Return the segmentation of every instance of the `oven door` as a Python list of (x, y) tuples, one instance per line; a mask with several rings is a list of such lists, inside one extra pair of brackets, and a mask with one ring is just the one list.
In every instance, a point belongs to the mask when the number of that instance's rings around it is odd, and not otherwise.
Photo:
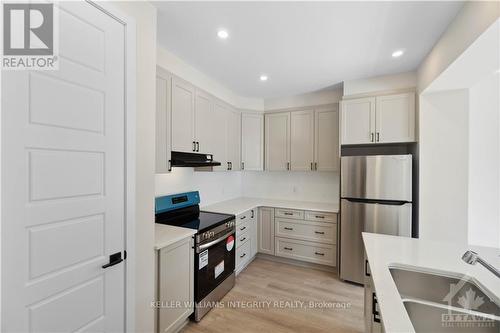
[(195, 257), (195, 301), (200, 302), (213, 290), (229, 276), (234, 272), (235, 266), (235, 232), (233, 231), (213, 241), (196, 246)]

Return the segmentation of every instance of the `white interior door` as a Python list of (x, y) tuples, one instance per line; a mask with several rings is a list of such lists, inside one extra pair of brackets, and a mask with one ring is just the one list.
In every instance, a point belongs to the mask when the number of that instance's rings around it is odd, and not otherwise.
[(172, 150), (180, 152), (194, 152), (194, 147), (195, 135), (194, 131), (195, 127), (195, 114), (194, 110), (195, 104), (195, 88), (188, 83), (178, 78), (174, 77), (172, 80), (172, 137)]
[(273, 171), (278, 171), (289, 170), (290, 154), (290, 112), (278, 113), (265, 115), (265, 158), (266, 170)]
[(339, 159), (339, 123), (337, 110), (333, 108), (328, 108), (322, 109), (315, 110), (315, 169), (318, 171), (338, 171)]
[(341, 102), (341, 144), (363, 144), (375, 142), (375, 98), (360, 98), (362, 99), (345, 100)]
[(242, 142), (241, 145), (241, 152), (242, 166), (244, 170), (258, 171), (263, 170), (264, 150), (264, 117), (262, 114), (242, 113), (241, 130), (242, 133), (241, 138)]
[(300, 171), (313, 171), (314, 151), (314, 110), (305, 110), (303, 111), (297, 111), (291, 112), (290, 141), (290, 166), (291, 170)]
[(83, 2), (60, 2), (60, 68), (56, 71), (16, 71), (2, 72), (2, 267), (2, 332), (123, 332), (125, 323), (124, 286), (125, 264), (121, 263), (105, 269), (101, 267), (109, 261), (109, 255), (124, 250), (125, 172), (124, 40), (125, 34), (123, 25), (91, 4)]
[(415, 120), (415, 97), (414, 93), (401, 94), (376, 97), (376, 141), (379, 142), (389, 143), (394, 142), (410, 142), (415, 141)]

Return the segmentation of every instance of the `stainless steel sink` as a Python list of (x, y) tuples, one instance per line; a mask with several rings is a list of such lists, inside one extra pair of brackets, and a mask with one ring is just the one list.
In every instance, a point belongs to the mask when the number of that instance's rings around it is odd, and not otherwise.
[(412, 269), (396, 267), (391, 267), (390, 271), (408, 314), (416, 332), (491, 332), (500, 333), (500, 307), (498, 298), (477, 282), (467, 276), (450, 273), (432, 273), (418, 268)]
[(462, 333), (470, 332), (479, 333), (500, 333), (500, 321), (493, 317), (476, 313), (472, 313), (468, 311), (460, 311), (456, 309), (452, 309), (445, 306), (439, 306), (416, 301), (403, 300), (404, 305), (416, 332), (449, 333), (447, 332)]

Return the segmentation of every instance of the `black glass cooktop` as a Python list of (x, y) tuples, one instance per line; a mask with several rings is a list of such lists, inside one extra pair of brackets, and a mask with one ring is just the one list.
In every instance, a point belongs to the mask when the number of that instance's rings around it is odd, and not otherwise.
[(185, 208), (163, 213), (157, 214), (155, 220), (156, 223), (165, 224), (199, 230), (197, 232), (202, 232), (234, 219), (236, 219), (234, 215), (201, 211), (196, 207), (189, 207)]

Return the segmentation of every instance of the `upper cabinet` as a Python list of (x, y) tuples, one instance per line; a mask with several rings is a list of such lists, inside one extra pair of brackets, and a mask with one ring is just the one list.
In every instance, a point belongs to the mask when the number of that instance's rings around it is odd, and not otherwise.
[(227, 111), (226, 120), (226, 156), (229, 168), (229, 170), (237, 171), (241, 170), (241, 113), (231, 108)]
[(352, 144), (397, 143), (402, 142), (411, 142), (415, 141), (415, 93), (405, 93), (401, 94), (345, 100), (341, 102), (341, 144), (345, 145)]
[(290, 170), (290, 112), (285, 113), (265, 114), (265, 162), (266, 170), (273, 171), (277, 171)]
[(172, 148), (173, 151), (186, 152), (191, 152), (196, 151), (195, 134), (195, 87), (178, 78), (174, 77), (172, 79), (172, 122), (173, 126), (171, 126)]
[(166, 173), (170, 171), (171, 141), (170, 131), (171, 125), (171, 86), (172, 80), (171, 76), (167, 73), (159, 71), (156, 78), (156, 173)]
[(265, 114), (265, 144), (266, 170), (274, 171), (279, 170), (306, 171), (338, 171), (339, 158), (338, 131), (338, 112), (336, 106), (326, 106), (289, 112)]
[(290, 169), (296, 171), (301, 171), (314, 170), (314, 110), (305, 110), (303, 111), (297, 111), (291, 112), (290, 121)]
[(213, 125), (214, 119), (213, 100), (210, 95), (196, 88), (195, 107), (195, 132), (194, 130), (195, 151), (202, 153), (213, 153), (214, 146), (213, 137)]
[(227, 122), (228, 114), (230, 110), (228, 105), (221, 101), (216, 99), (214, 102), (214, 113), (212, 121), (213, 125), (211, 129), (211, 133), (213, 142), (213, 150), (209, 153), (212, 153), (214, 160), (221, 163), (221, 166), (214, 167), (213, 170), (218, 171), (229, 170), (229, 163), (227, 159)]
[(375, 133), (377, 142), (391, 143), (394, 142), (411, 142), (415, 141), (415, 97), (414, 93), (408, 93), (404, 94), (400, 94), (376, 97), (376, 110)]
[(255, 171), (259, 171), (263, 170), (264, 166), (264, 114), (248, 113), (243, 113), (241, 116), (241, 168), (244, 170)]
[(315, 110), (315, 119), (314, 170), (321, 171), (339, 171), (339, 115), (337, 107), (323, 107)]

